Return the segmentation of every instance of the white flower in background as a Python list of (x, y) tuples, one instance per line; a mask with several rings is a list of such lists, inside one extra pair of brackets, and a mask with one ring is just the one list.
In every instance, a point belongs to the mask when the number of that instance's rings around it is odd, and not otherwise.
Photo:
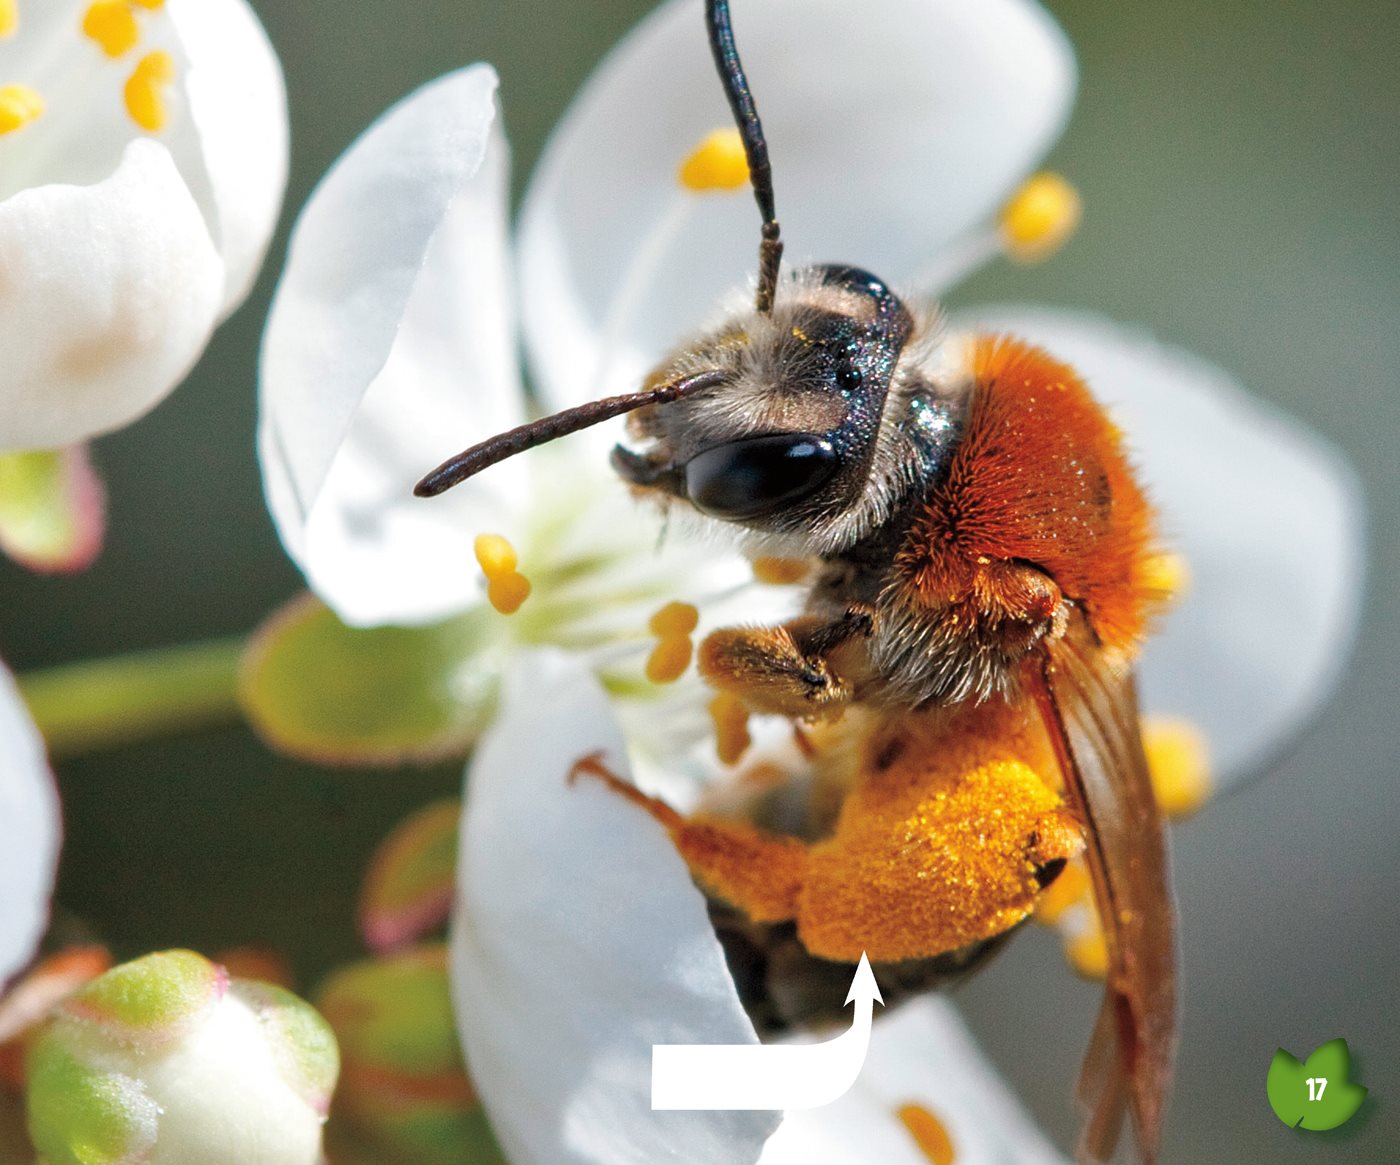
[(311, 1006), (280, 986), (230, 977), (226, 969), (187, 949), (151, 954), (110, 969), (63, 1000), (34, 1039), (26, 1056), (26, 1103), (29, 1132), (43, 1162), (137, 1162), (160, 1165), (321, 1165), (321, 1134), (339, 1070), (338, 1049), (331, 1028)]
[(47, 764), (44, 746), (8, 671), (0, 664), (0, 991), (31, 957), (47, 925), (49, 898), (54, 880), (61, 831), (57, 793)]
[[(642, 24), (604, 61), (551, 140), (524, 201), (514, 272), (506, 235), (505, 154), (489, 67), (479, 65), (430, 84), (383, 116), (328, 176), (301, 218), (265, 340), (260, 448), (269, 503), (285, 545), (319, 595), (350, 624), (421, 623), (481, 604), (472, 536), (497, 530), (522, 543), (521, 569), (536, 555), (572, 579), (608, 560), (610, 584), (586, 591), (592, 619), (620, 618), (628, 572), (648, 573), (648, 597), (667, 568), (637, 554), (659, 531), (644, 509), (613, 518), (596, 440), (568, 439), (593, 460), (504, 463), (436, 502), (413, 499), (412, 483), (444, 456), (519, 422), (524, 413), (513, 335), (515, 302), (536, 388), (549, 409), (632, 388), (664, 351), (709, 318), (720, 295), (753, 269), (758, 219), (746, 190), (699, 192), (677, 179), (682, 160), (729, 117), (704, 41), (699, 0), (673, 0)], [(529, 663), (472, 766), (464, 821), (453, 969), (459, 1022), (476, 1082), (508, 1153), (523, 1162), (755, 1161), (775, 1123), (772, 1114), (650, 1112), (650, 1045), (753, 1040), (696, 890), (659, 826), (599, 788), (564, 786), (572, 761), (600, 747), (620, 772), (628, 752), (579, 660), (552, 656)], [(997, 218), (1064, 125), (1074, 84), (1071, 50), (1043, 10), (1026, 0), (877, 0), (854, 16), (841, 0), (769, 0), (736, 13), (736, 30), (770, 143), (789, 260), (857, 262), (916, 298), (938, 296), (982, 258), (1023, 247), (1014, 222)], [(1250, 399), (1217, 370), (1105, 321), (1059, 310), (966, 312), (1027, 336), (1076, 365), (1126, 429), (1170, 538), (1185, 554), (1194, 584), (1143, 659), (1148, 711), (1182, 715), (1206, 731), (1220, 779), (1240, 775), (1318, 704), (1353, 633), (1361, 571), (1360, 507), (1345, 464), (1303, 428)], [(945, 1004), (928, 1001), (875, 1029), (871, 1068), (856, 1091), (828, 1110), (791, 1116), (769, 1143), (764, 1161), (859, 1161), (926, 1162), (906, 1102), (947, 1127), (961, 1163), (1057, 1159), (982, 1068)], [(674, 586), (702, 599), (710, 586), (674, 573)], [(740, 564), (711, 549), (706, 562), (716, 576)]]
[(124, 425), (152, 408), (180, 381), (202, 351), (216, 325), (243, 300), (256, 274), (280, 208), (287, 166), (286, 106), (280, 67), (262, 29), (245, 0), (0, 0), (0, 352), (0, 453), (60, 448)]

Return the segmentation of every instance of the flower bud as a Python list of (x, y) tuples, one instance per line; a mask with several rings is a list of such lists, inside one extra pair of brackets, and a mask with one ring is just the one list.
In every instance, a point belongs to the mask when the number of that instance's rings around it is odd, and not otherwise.
[(321, 1161), (321, 1132), (338, 1072), (338, 1052), (331, 1029), (313, 1008), (286, 990), (269, 984), (229, 978), (224, 968), (191, 951), (175, 950), (150, 955), (113, 968), (67, 999), (29, 1050), (27, 1108), (30, 1135), (45, 1165), (104, 1165), (139, 1160), (148, 1165), (308, 1165)]

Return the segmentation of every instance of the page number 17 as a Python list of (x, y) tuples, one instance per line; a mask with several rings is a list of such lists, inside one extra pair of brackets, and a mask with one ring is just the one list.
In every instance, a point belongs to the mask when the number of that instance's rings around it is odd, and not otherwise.
[(1305, 1084), (1309, 1090), (1309, 1101), (1321, 1101), (1327, 1084), (1327, 1078), (1317, 1077), (1306, 1078)]

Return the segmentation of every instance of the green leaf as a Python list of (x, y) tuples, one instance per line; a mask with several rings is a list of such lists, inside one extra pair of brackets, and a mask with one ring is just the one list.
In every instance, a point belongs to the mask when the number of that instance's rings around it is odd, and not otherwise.
[(375, 851), (362, 886), (359, 908), (359, 928), (366, 945), (381, 954), (398, 948), (447, 922), (454, 889), (461, 802), (455, 798), (433, 803), (415, 812), (398, 825)]
[(1336, 1128), (1351, 1118), (1364, 1100), (1368, 1089), (1350, 1082), (1350, 1056), (1345, 1040), (1338, 1038), (1323, 1044), (1303, 1063), (1281, 1048), (1275, 1054), (1267, 1077), (1267, 1094), (1274, 1112), (1284, 1124), (1313, 1131), (1321, 1131)]
[(422, 627), (350, 628), (314, 596), (303, 595), (272, 616), (254, 636), (244, 656), (239, 696), (250, 722), (273, 748), (321, 763), (365, 765), (434, 761), (466, 753), (489, 718), (498, 687), (499, 665), (485, 612), (476, 609), (453, 619)]

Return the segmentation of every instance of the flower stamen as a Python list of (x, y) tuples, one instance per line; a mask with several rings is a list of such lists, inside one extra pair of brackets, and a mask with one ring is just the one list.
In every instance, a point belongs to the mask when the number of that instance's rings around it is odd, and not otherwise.
[(698, 624), (698, 610), (691, 604), (673, 601), (660, 608), (649, 620), (649, 631), (659, 639), (648, 659), (645, 670), (648, 680), (654, 683), (670, 683), (679, 679), (689, 666), (693, 655), (691, 636)]
[(741, 136), (737, 128), (728, 127), (715, 130), (708, 134), (682, 163), (678, 172), (678, 181), (684, 189), (695, 193), (736, 190), (746, 185), (749, 179), (749, 170)]
[(99, 46), (108, 57), (117, 58), (129, 51), (138, 43), (140, 34), (135, 16), (127, 0), (95, 0), (85, 11), (81, 23), (82, 33)]
[(748, 728), (748, 710), (741, 700), (732, 694), (723, 692), (716, 695), (709, 703), (708, 710), (714, 726), (717, 755), (722, 764), (733, 765), (740, 760), (751, 744), (751, 738)]
[(810, 573), (810, 563), (805, 559), (770, 556), (761, 556), (753, 559), (751, 564), (754, 577), (758, 582), (769, 585), (790, 585), (803, 581)]
[(28, 85), (12, 83), (0, 86), (0, 136), (10, 133), (22, 128), (42, 115), (46, 106), (39, 93)]
[(495, 534), (482, 534), (474, 540), (474, 554), (487, 580), (487, 597), (494, 609), (505, 615), (514, 614), (529, 596), (531, 589), (530, 581), (516, 569), (518, 560), (514, 548), (505, 537)]
[(1062, 175), (1043, 171), (1027, 180), (1002, 210), (1000, 220), (1002, 241), (1007, 254), (1017, 262), (1036, 263), (1049, 257), (1069, 239), (1078, 227), (1082, 216), (1082, 201), (1078, 192)]
[(0, 39), (4, 39), (14, 35), (18, 28), (19, 19), (18, 14), (18, 0), (0, 0)]
[(165, 127), (169, 116), (165, 98), (165, 91), (175, 78), (175, 62), (168, 52), (158, 50), (141, 57), (127, 82), (124, 91), (124, 100), (128, 114), (137, 125), (149, 132), (157, 132)]
[(1206, 740), (1203, 733), (1193, 724), (1181, 718), (1152, 717), (1142, 722), (1143, 741), (1154, 791), (1159, 807), (1166, 816), (1175, 819), (1189, 816), (1199, 810), (1209, 798), (1212, 789)]
[(919, 1149), (932, 1165), (953, 1165), (955, 1158), (954, 1146), (944, 1124), (927, 1108), (917, 1103), (906, 1103), (898, 1108), (896, 1115), (909, 1133)]

